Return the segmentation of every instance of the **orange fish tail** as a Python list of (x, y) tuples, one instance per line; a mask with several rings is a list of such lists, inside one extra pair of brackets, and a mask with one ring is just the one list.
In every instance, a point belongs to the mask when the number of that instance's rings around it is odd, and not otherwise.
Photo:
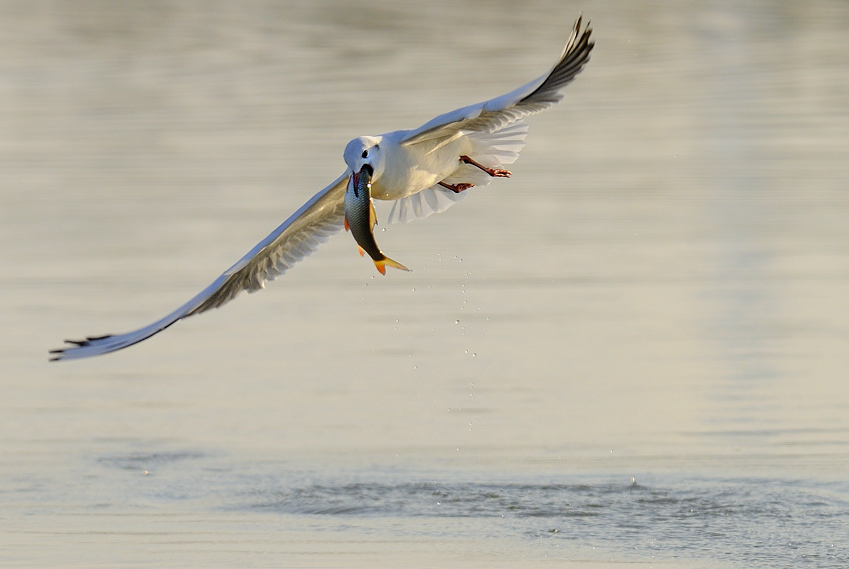
[(384, 256), (384, 258), (380, 260), (375, 260), (374, 262), (377, 269), (382, 275), (385, 275), (386, 271), (385, 267), (388, 266), (398, 269), (406, 271), (410, 271), (410, 269), (403, 265), (389, 258)]

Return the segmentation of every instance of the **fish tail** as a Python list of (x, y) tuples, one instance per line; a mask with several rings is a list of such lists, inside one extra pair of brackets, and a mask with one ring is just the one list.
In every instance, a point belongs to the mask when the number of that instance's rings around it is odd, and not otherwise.
[(403, 265), (385, 256), (379, 260), (374, 260), (375, 265), (378, 271), (383, 275), (385, 275), (386, 271), (385, 267), (388, 266), (398, 269), (406, 271), (410, 271), (410, 269)]

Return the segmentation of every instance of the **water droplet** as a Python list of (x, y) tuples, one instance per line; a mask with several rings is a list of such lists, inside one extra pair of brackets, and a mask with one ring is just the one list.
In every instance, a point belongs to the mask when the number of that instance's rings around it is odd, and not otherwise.
[(460, 324), (460, 320), (458, 319), (456, 320), (455, 321), (455, 325)]

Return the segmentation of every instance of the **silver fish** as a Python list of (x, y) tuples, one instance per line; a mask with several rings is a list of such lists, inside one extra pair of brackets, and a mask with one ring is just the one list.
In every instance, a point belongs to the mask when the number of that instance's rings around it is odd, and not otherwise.
[(345, 229), (350, 231), (358, 245), (360, 254), (368, 253), (380, 273), (385, 275), (387, 265), (402, 270), (409, 271), (410, 269), (384, 255), (377, 245), (372, 231), (377, 222), (374, 208), (371, 197), (371, 180), (373, 171), (370, 166), (364, 166), (359, 172), (352, 175), (345, 194)]

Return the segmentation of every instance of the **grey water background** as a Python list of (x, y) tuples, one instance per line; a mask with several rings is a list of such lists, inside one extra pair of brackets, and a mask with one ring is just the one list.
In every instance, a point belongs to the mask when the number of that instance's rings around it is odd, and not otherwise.
[[(536, 564), (563, 567), (847, 567), (849, 558), (849, 4), (841, 0), (800, 2), (448, 2), (0, 2), (0, 230), (1, 234), (0, 563), (3, 567), (523, 567)], [(266, 290), (185, 322), (129, 350), (92, 360), (47, 364), (47, 352), (64, 338), (134, 329), (163, 315), (200, 290), (344, 168), (340, 152), (353, 136), (416, 126), (440, 113), (506, 92), (543, 73), (557, 56), (579, 11), (592, 20), (596, 45), (591, 62), (557, 107), (530, 119), (531, 134), (510, 180), (497, 180), (443, 214), (377, 233), (382, 250), (414, 270), (379, 276), (346, 234), (336, 237)]]

